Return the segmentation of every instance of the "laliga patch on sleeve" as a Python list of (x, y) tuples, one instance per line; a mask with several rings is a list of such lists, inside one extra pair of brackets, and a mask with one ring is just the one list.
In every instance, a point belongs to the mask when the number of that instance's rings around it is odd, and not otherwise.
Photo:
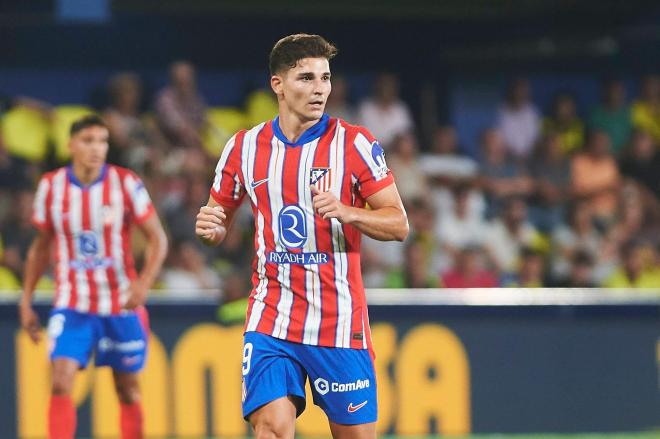
[(384, 151), (377, 140), (372, 143), (371, 155), (377, 167), (377, 172), (375, 173), (378, 178), (382, 178), (387, 174), (388, 170), (387, 164), (386, 164)]

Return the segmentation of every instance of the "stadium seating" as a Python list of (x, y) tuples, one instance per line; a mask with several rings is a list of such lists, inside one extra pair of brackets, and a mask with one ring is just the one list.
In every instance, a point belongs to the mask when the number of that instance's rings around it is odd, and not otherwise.
[(214, 157), (218, 157), (227, 141), (233, 134), (249, 125), (247, 115), (237, 108), (227, 107), (212, 107), (207, 112), (207, 119), (209, 123), (204, 139), (204, 144), (205, 148), (210, 155)]
[(274, 118), (278, 111), (278, 106), (272, 92), (264, 90), (257, 90), (247, 95), (245, 106), (249, 124), (249, 126), (254, 126), (259, 124), (264, 121)]
[(6, 113), (0, 122), (3, 140), (6, 148), (9, 153), (15, 156), (20, 157), (32, 162), (40, 162), (45, 160), (48, 152), (48, 144), (49, 128), (48, 123), (44, 116), (36, 110), (24, 107), (15, 107)]

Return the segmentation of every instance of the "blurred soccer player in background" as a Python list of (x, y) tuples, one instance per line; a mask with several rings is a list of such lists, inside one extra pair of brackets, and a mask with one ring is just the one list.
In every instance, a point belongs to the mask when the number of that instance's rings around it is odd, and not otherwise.
[[(106, 164), (109, 132), (102, 119), (91, 114), (73, 123), (70, 132), (71, 164), (48, 173), (42, 177), (36, 193), (32, 220), (38, 231), (28, 253), (21, 300), (19, 306), (21, 324), (35, 343), (40, 341), (41, 329), (38, 317), (31, 306), (35, 285), (51, 260), (51, 245), (55, 247), (56, 294), (48, 325), (48, 337), (52, 375), (51, 397), (48, 416), (49, 439), (69, 439), (74, 437), (76, 426), (76, 413), (71, 394), (76, 371), (85, 367), (94, 351), (96, 366), (111, 366), (120, 405), (120, 430), (123, 439), (143, 438), (143, 418), (137, 373), (144, 367), (148, 334), (148, 320), (144, 304), (147, 294), (161, 267), (167, 248), (166, 237), (146, 189), (139, 178), (128, 169)], [(138, 276), (134, 267), (130, 244), (130, 233), (133, 224), (137, 225), (147, 240), (144, 266)]]
[(329, 61), (336, 53), (335, 47), (318, 35), (297, 34), (286, 37), (277, 42), (270, 53), (271, 86), (278, 98), (279, 116), (247, 131), (241, 131), (229, 140), (218, 163), (208, 204), (200, 209), (196, 225), (197, 236), (209, 245), (220, 245), (245, 194), (250, 198), (256, 227), (253, 285), (248, 307), (243, 354), (243, 415), (252, 425), (258, 438), (294, 438), (295, 418), (305, 409), (305, 381), (309, 377), (315, 402), (326, 412), (334, 438), (374, 438), (377, 406), (373, 356), (366, 304), (360, 269), (360, 235), (364, 234), (379, 240), (404, 240), (408, 233), (408, 223), (398, 192), (378, 141), (364, 128), (328, 116), (324, 110), (331, 88)]

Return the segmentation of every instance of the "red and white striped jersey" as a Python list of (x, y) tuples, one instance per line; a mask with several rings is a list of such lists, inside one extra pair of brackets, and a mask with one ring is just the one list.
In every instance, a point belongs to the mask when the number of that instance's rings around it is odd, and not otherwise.
[(211, 196), (222, 206), (231, 208), (239, 206), (246, 193), (250, 199), (255, 221), (255, 259), (253, 265), (253, 287), (250, 297), (245, 330), (261, 332), (282, 339), (312, 345), (364, 349), (371, 348), (367, 309), (360, 269), (360, 231), (337, 220), (324, 220), (313, 211), (311, 185), (332, 192), (344, 205), (364, 207), (366, 198), (393, 183), (393, 178), (385, 163), (383, 149), (366, 129), (324, 115), (318, 123), (306, 131), (295, 144), (288, 141), (279, 128), (278, 118), (237, 134), (229, 140), (217, 165)]
[(131, 224), (145, 221), (154, 211), (149, 195), (141, 180), (131, 170), (111, 165), (105, 165), (98, 179), (88, 186), (82, 185), (74, 175), (71, 167), (60, 168), (46, 174), (41, 179), (35, 197), (32, 222), (39, 229), (50, 230), (54, 233), (56, 261), (55, 270), (56, 290), (53, 307), (73, 309), (85, 313), (104, 315), (118, 314), (127, 299), (127, 289), (131, 280), (136, 278), (130, 243)]

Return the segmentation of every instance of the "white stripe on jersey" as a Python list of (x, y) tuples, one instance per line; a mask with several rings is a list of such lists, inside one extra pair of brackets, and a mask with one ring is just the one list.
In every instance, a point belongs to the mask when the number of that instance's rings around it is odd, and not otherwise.
[(354, 143), (358, 152), (362, 158), (369, 168), (374, 180), (379, 181), (387, 177), (387, 173), (383, 172), (383, 165), (376, 162), (371, 153), (372, 149), (372, 144), (368, 140), (362, 133), (358, 133), (355, 139)]
[[(73, 184), (69, 184), (69, 222), (73, 252), (74, 257), (71, 259), (80, 260), (85, 259), (81, 253), (79, 239), (83, 231), (82, 218), (82, 192), (79, 186)], [(90, 290), (85, 269), (74, 269), (77, 295), (76, 310), (80, 312), (89, 312), (89, 298)]]
[(251, 186), (250, 182), (254, 181), (254, 169), (256, 162), (256, 140), (264, 125), (263, 123), (246, 133), (243, 140), (242, 157), (241, 163), (245, 182), (245, 189), (255, 207), (257, 214), (257, 226), (256, 230), (257, 238), (257, 248), (256, 252), (257, 262), (257, 274), (259, 278), (259, 282), (256, 286), (254, 300), (248, 324), (246, 330), (251, 332), (256, 330), (265, 306), (264, 300), (268, 291), (267, 287), (268, 281), (266, 274), (266, 261), (265, 250), (266, 248), (264, 234), (265, 220), (263, 215), (259, 208), (254, 191)]
[[(103, 210), (103, 193), (104, 183), (94, 184), (89, 190), (90, 208), (90, 227), (97, 234), (98, 248), (98, 255), (105, 259), (106, 249), (106, 244), (104, 235)], [(97, 286), (98, 302), (98, 314), (106, 315), (111, 313), (111, 290), (110, 290), (106, 267), (101, 267), (94, 270), (93, 276)]]
[[(284, 163), (287, 147), (284, 143), (278, 140), (274, 135), (271, 142), (272, 147), (276, 152), (274, 156), (276, 160), (271, 160), (268, 173), (269, 181), (268, 188), (272, 217), (271, 226), (273, 233), (275, 246), (274, 251), (279, 252), (288, 251), (282, 244), (279, 225), (279, 213), (284, 207), (283, 191)], [(290, 319), (291, 307), (293, 303), (293, 296), (290, 277), (291, 268), (291, 264), (277, 264), (278, 273), (277, 277), (280, 288), (280, 297), (277, 306), (277, 317), (273, 329), (272, 335), (277, 338), (286, 338)]]
[(111, 169), (107, 178), (109, 178), (111, 203), (113, 211), (122, 213), (113, 215), (111, 239), (111, 253), (114, 264), (118, 284), (119, 296), (119, 303), (122, 307), (127, 299), (127, 292), (130, 281), (125, 270), (124, 261), (124, 253), (122, 243), (122, 239), (123, 215), (125, 203), (119, 175), (114, 169)]
[[(336, 347), (350, 347), (350, 342), (352, 318), (352, 299), (348, 281), (348, 264), (345, 240), (342, 225), (338, 220), (333, 218), (331, 221), (332, 239), (334, 253), (335, 273), (337, 292), (337, 322)], [(330, 166), (334, 171), (331, 192), (341, 201), (344, 172), (345, 146), (345, 129), (338, 123), (335, 135), (330, 147)]]
[[(318, 138), (304, 147), (301, 157), (300, 164), (298, 184), (298, 194), (299, 204), (306, 207), (305, 211), (307, 224), (308, 238), (303, 248), (304, 252), (317, 252), (315, 218), (315, 213), (313, 208), (312, 195), (309, 185), (309, 178), (319, 140)], [(303, 343), (316, 345), (318, 342), (321, 320), (321, 291), (320, 268), (320, 264), (309, 264), (305, 266), (305, 288), (308, 305), (306, 319), (304, 323)]]
[(53, 307), (58, 308), (62, 308), (67, 307), (72, 293), (72, 286), (69, 281), (68, 277), (70, 260), (66, 237), (64, 233), (63, 222), (63, 203), (67, 177), (65, 169), (61, 169), (52, 179), (52, 199), (50, 208), (56, 235), (57, 235), (57, 250), (56, 284), (58, 288), (57, 300)]
[(236, 134), (229, 139), (224, 148), (222, 152), (219, 160), (216, 167), (215, 172), (215, 176), (214, 181), (212, 185), (213, 189), (216, 193), (220, 191), (222, 176), (222, 170), (225, 166), (229, 156), (234, 147)]
[(49, 189), (49, 184), (48, 180), (44, 178), (40, 182), (34, 198), (33, 219), (40, 224), (44, 224), (47, 220), (47, 211), (46, 200)]

